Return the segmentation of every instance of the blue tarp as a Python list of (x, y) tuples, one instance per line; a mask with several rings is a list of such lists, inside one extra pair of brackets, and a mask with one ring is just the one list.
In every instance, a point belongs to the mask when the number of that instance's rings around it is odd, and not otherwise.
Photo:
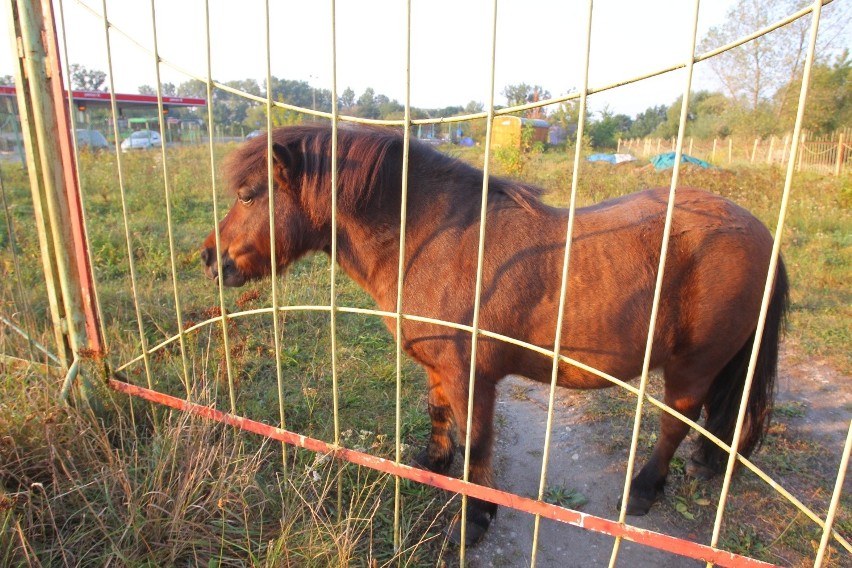
[[(673, 168), (675, 160), (675, 152), (668, 152), (651, 157), (650, 161), (655, 167), (656, 171)], [(681, 163), (690, 163), (703, 168), (712, 168), (713, 166), (707, 162), (683, 153), (681, 159)]]
[(596, 153), (588, 156), (586, 160), (590, 162), (605, 162), (613, 164), (617, 164), (630, 161), (634, 161), (636, 158), (629, 154), (618, 154)]

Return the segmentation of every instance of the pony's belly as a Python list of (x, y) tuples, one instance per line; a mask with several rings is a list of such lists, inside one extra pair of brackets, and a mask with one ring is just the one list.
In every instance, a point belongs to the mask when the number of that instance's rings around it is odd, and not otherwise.
[[(625, 382), (631, 380), (641, 372), (641, 367), (635, 370), (632, 365), (625, 365), (623, 361), (592, 360), (575, 357), (569, 353), (565, 354), (572, 362), (560, 361), (557, 383), (560, 387), (580, 389), (599, 389), (611, 387), (616, 385), (612, 378)], [(539, 382), (546, 383), (551, 383), (553, 362), (551, 358), (539, 354), (535, 358), (528, 357), (522, 366), (512, 374), (518, 374)]]
[(624, 381), (633, 377), (625, 378), (600, 369), (594, 368), (587, 370), (564, 363), (560, 365), (560, 374), (558, 378), (558, 385), (566, 388), (587, 389), (599, 389), (612, 387), (616, 385), (609, 377)]

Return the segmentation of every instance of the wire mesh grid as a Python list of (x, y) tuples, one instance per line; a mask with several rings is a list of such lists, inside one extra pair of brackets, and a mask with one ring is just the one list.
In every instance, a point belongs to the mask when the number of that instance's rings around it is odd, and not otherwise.
[[(213, 80), (209, 12), (205, 12), (207, 36), (207, 71), (202, 75), (180, 68), (162, 57), (158, 49), (155, 1), (151, 0), (151, 20), (154, 42), (150, 49), (127, 35), (110, 21), (105, 0), (100, 13), (92, 13), (102, 21), (108, 61), (116, 156), (115, 173), (121, 202), (128, 277), (139, 348), (137, 352), (112, 362), (113, 372), (129, 374), (141, 365), (147, 388), (111, 379), (113, 388), (243, 428), (292, 444), (395, 475), (393, 535), (395, 549), (401, 546), (400, 482), (405, 478), (456, 491), (462, 495), (460, 563), (464, 566), (466, 553), (466, 501), (469, 496), (489, 500), (536, 515), (530, 564), (535, 566), (540, 516), (561, 521), (615, 536), (610, 565), (617, 563), (622, 538), (722, 565), (760, 565), (755, 561), (717, 549), (731, 479), (736, 462), (745, 466), (791, 502), (823, 530), (814, 562), (819, 566), (831, 537), (849, 552), (852, 548), (838, 533), (830, 530), (838, 505), (852, 440), (851, 427), (827, 518), (821, 518), (746, 458), (737, 455), (737, 441), (746, 416), (746, 400), (754, 372), (760, 341), (755, 340), (732, 446), (727, 444), (700, 425), (647, 393), (656, 315), (659, 308), (682, 155), (694, 64), (750, 41), (799, 18), (812, 18), (809, 48), (790, 154), (795, 156), (802, 139), (801, 125), (822, 5), (821, 1), (736, 42), (702, 55), (695, 52), (699, 4), (696, 0), (689, 46), (684, 46), (684, 63), (602, 87), (590, 88), (588, 76), (594, 2), (588, 1), (585, 70), (579, 93), (497, 110), (494, 101), (498, 5), (495, 0), (489, 19), (492, 27), (490, 99), (484, 112), (442, 119), (411, 119), (410, 36), (406, 36), (407, 83), (404, 118), (397, 120), (373, 120), (341, 115), (335, 103), (329, 113), (272, 100), (269, 7), (266, 3), (266, 97), (252, 95)], [(559, 353), (569, 273), (578, 181), (581, 171), (581, 144), (576, 145), (554, 346), (548, 349), (479, 327), (486, 230), (491, 130), (495, 117), (577, 99), (580, 108), (577, 138), (582, 140), (587, 96), (680, 69), (686, 70), (682, 107), (661, 250), (641, 378), (637, 387)], [(174, 196), (169, 181), (173, 176), (165, 145), (161, 149), (161, 174), (168, 243), (168, 272), (174, 309), (176, 333), (158, 342), (152, 342), (143, 322), (146, 318), (139, 297), (139, 278), (136, 264), (138, 236), (133, 234), (128, 199), (126, 165), (120, 151), (113, 64), (109, 51), (114, 34), (123, 35), (150, 56), (155, 73), (160, 131), (165, 130), (160, 66), (167, 65), (203, 82), (207, 87), (212, 214), (217, 258), (221, 258), (219, 163), (213, 132), (215, 90), (221, 90), (266, 106), (267, 131), (272, 132), (274, 109), (293, 111), (332, 122), (331, 238), (327, 304), (283, 305), (278, 284), (271, 285), (268, 305), (256, 309), (228, 311), (223, 279), (218, 280), (218, 313), (197, 322), (185, 321), (182, 309), (173, 213)], [(559, 364), (573, 365), (628, 391), (637, 398), (623, 493), (629, 495), (639, 440), (643, 406), (649, 404), (681, 421), (719, 445), (729, 456), (711, 540), (706, 546), (647, 531), (626, 523), (627, 500), (622, 503), (616, 522), (571, 511), (544, 502)], [(464, 460), (461, 481), (423, 472), (403, 464), (402, 386), (404, 361), (402, 326), (405, 321), (435, 324), (471, 334), (471, 362), (476, 362), (477, 345), (481, 338), (503, 341), (550, 357), (553, 361), (538, 498), (526, 499), (468, 483), (476, 367), (471, 363)], [(409, 148), (412, 126), (485, 119), (487, 122), (472, 324), (466, 325), (404, 313), (403, 299)], [(337, 285), (337, 185), (338, 125), (348, 122), (403, 127), (404, 147), (396, 310), (388, 311), (350, 306), (341, 300)], [(339, 412), (338, 317), (344, 313), (392, 320), (395, 330), (394, 398), (396, 407), (392, 461), (344, 448)], [(325, 442), (287, 431), (282, 318), (298, 312), (317, 312), (327, 315), (333, 422), (332, 441)], [(232, 359), (231, 322), (257, 316), (272, 318), (279, 421), (275, 428), (241, 416), (238, 410), (238, 380)], [(193, 384), (193, 373), (187, 347), (197, 332), (215, 326), (220, 328), (228, 411), (208, 407), (209, 400)], [(757, 337), (761, 337), (771, 297), (795, 162), (788, 160), (773, 249), (757, 326)], [(179, 374), (184, 389), (183, 398), (156, 392), (152, 358), (176, 348), (180, 356)], [(267, 185), (273, 188), (273, 138), (267, 137)], [(337, 101), (337, 47), (332, 45), (332, 101)], [(269, 234), (275, 234), (275, 207), (274, 192), (269, 192)], [(331, 38), (335, 38), (335, 1), (331, 1)], [(274, 284), (279, 276), (275, 260), (268, 267)], [(411, 34), (411, 5), (407, 9), (406, 33)], [(270, 239), (270, 259), (276, 259), (275, 239)], [(101, 319), (101, 336), (110, 337)], [(337, 512), (342, 511), (339, 485)], [(285, 471), (288, 452), (283, 451)], [(95, 298), (100, 297), (95, 281)]]

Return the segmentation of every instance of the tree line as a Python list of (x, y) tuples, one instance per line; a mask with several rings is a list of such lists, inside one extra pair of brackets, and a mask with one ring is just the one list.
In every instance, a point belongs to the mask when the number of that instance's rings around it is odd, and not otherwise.
[[(783, 134), (791, 128), (794, 121), (802, 78), (798, 76), (787, 82), (779, 84), (771, 95), (753, 99), (719, 91), (698, 91), (690, 94), (687, 116), (687, 135), (699, 138), (724, 138), (730, 136), (766, 137)], [(847, 50), (830, 62), (816, 64), (812, 70), (804, 127), (814, 133), (826, 133), (852, 124), (852, 58)], [(586, 116), (586, 144), (595, 149), (616, 147), (618, 138), (671, 137), (677, 135), (682, 96), (670, 103), (652, 106), (632, 117), (606, 108)], [(214, 123), (249, 131), (267, 127), (266, 105), (221, 89), (213, 89), (212, 111)], [(368, 87), (360, 96), (347, 87), (337, 100), (338, 110), (343, 114), (372, 119), (401, 119), (404, 115), (404, 105)], [(332, 111), (332, 94), (330, 90), (313, 87), (308, 82), (271, 77), (272, 100), (298, 107), (327, 112)], [(524, 117), (546, 120), (549, 124), (562, 127), (569, 137), (576, 131), (579, 114), (579, 102), (571, 101), (532, 109), (521, 113)], [(550, 92), (540, 86), (521, 83), (506, 86), (502, 92), (508, 108), (551, 98)], [(484, 104), (471, 100), (468, 104), (431, 109), (411, 108), (413, 119), (448, 117), (483, 112)], [(103, 90), (106, 76), (102, 71), (71, 65), (72, 89)], [(207, 84), (199, 80), (190, 80), (179, 84), (164, 83), (161, 88), (164, 96), (207, 98)], [(234, 90), (265, 98), (267, 92), (266, 85), (253, 78), (223, 83)], [(271, 121), (275, 127), (309, 120), (307, 114), (275, 107)], [(207, 109), (177, 108), (170, 110), (171, 117), (207, 121)], [(485, 135), (484, 124), (461, 125), (466, 134), (476, 139)], [(156, 90), (148, 84), (138, 87), (139, 94), (156, 94)], [(6, 75), (1, 81), (11, 82), (12, 78)]]
[[(783, 134), (793, 126), (801, 86), (809, 24), (808, 18), (801, 18), (771, 33), (705, 61), (717, 79), (718, 89), (690, 93), (687, 117), (687, 135), (700, 138), (724, 138), (730, 136), (766, 137)], [(824, 133), (852, 125), (852, 61), (848, 48), (839, 52), (835, 45), (847, 41), (852, 8), (834, 1), (824, 7), (820, 28), (819, 56), (812, 70), (804, 127), (814, 133)], [(650, 107), (632, 117), (609, 108), (586, 115), (586, 143), (593, 148), (614, 148), (619, 138), (672, 137), (677, 133), (682, 101), (682, 96), (671, 102)], [(738, 0), (729, 10), (723, 23), (708, 30), (697, 49), (702, 54), (730, 43), (801, 8), (807, 0)], [(266, 128), (266, 105), (222, 89), (213, 89), (212, 114), (215, 125), (250, 130)], [(360, 96), (347, 87), (335, 103), (342, 114), (371, 119), (401, 119), (405, 115), (403, 104), (368, 87)], [(331, 90), (314, 87), (305, 81), (271, 77), (269, 92), (275, 101), (303, 108), (331, 113), (333, 98)], [(524, 111), (521, 115), (561, 127), (570, 140), (578, 125), (579, 103), (575, 100)], [(550, 91), (540, 85), (521, 83), (507, 85), (501, 92), (508, 108), (551, 99)], [(69, 66), (72, 89), (103, 90), (107, 74), (78, 65)], [(411, 108), (413, 119), (439, 118), (482, 112), (484, 104), (472, 100), (465, 105), (429, 109)], [(164, 83), (161, 88), (164, 95), (207, 98), (207, 84), (199, 79), (178, 84)], [(266, 84), (251, 78), (224, 82), (228, 88), (265, 98), (267, 91)], [(275, 107), (271, 116), (274, 127), (306, 121), (307, 114)], [(170, 116), (207, 121), (207, 109), (171, 109)], [(484, 121), (460, 125), (466, 135), (480, 140), (485, 134)], [(137, 88), (141, 94), (156, 94), (156, 90), (148, 84)], [(11, 83), (9, 76), (0, 79)]]
[[(734, 92), (701, 90), (690, 94), (687, 116), (687, 135), (699, 138), (724, 138), (730, 136), (766, 137), (783, 134), (793, 127), (802, 77), (800, 73), (789, 81), (779, 83), (771, 94), (754, 98)], [(844, 51), (833, 60), (816, 64), (812, 69), (808, 100), (803, 126), (814, 133), (826, 133), (852, 124), (852, 60), (848, 51)], [(586, 116), (586, 142), (593, 148), (613, 148), (619, 138), (672, 137), (677, 134), (682, 96), (670, 103), (652, 106), (632, 117), (606, 108)], [(263, 129), (267, 124), (266, 105), (221, 89), (213, 89), (212, 113), (214, 124), (236, 126), (246, 130)], [(396, 100), (368, 88), (359, 95), (347, 87), (338, 98), (338, 109), (342, 114), (371, 119), (402, 119), (405, 107)], [(271, 78), (271, 90), (273, 100), (291, 105), (330, 113), (332, 109), (332, 94), (330, 90), (313, 87), (307, 81)], [(521, 112), (524, 117), (546, 120), (549, 124), (562, 127), (569, 137), (576, 131), (579, 114), (579, 102), (575, 100)], [(521, 83), (506, 86), (501, 92), (508, 107), (541, 101), (552, 97), (542, 86)], [(411, 108), (413, 119), (448, 117), (480, 112), (485, 108), (481, 102), (471, 101), (466, 104), (433, 109)], [(201, 80), (190, 80), (177, 85), (165, 82), (162, 87), (163, 95), (206, 98), (208, 86)], [(98, 90), (102, 72), (72, 66), (72, 88)], [(223, 83), (234, 90), (265, 98), (267, 92), (266, 85), (253, 78)], [(308, 119), (307, 114), (275, 107), (271, 121), (275, 126), (299, 123)], [(175, 109), (170, 116), (207, 120), (207, 109), (183, 109)], [(484, 136), (484, 124), (462, 125), (466, 134), (475, 138)], [(138, 88), (141, 94), (156, 94), (155, 89), (147, 84)]]

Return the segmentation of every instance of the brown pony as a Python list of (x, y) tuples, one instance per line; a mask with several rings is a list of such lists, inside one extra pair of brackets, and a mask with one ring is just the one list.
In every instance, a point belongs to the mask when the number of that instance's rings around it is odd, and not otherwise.
[[(773, 244), (769, 231), (750, 213), (722, 197), (696, 189), (679, 188), (650, 366), (665, 372), (665, 403), (695, 421), (705, 409), (707, 430), (731, 443)], [(561, 350), (564, 355), (625, 381), (641, 374), (669, 190), (651, 189), (576, 210)], [(403, 313), (472, 325), (479, 236), (482, 171), (412, 140), (409, 161)], [(491, 176), (489, 185), (479, 327), (549, 349), (553, 349), (568, 212), (540, 202), (541, 189)], [(382, 310), (395, 311), (397, 298), (403, 138), (398, 130), (341, 125), (337, 136), (337, 261), (344, 271), (371, 295)], [(278, 128), (273, 132), (275, 261), (280, 270), (312, 251), (331, 252), (331, 129), (328, 125)], [(227, 176), (237, 200), (220, 225), (221, 255), (217, 258), (214, 235), (207, 236), (201, 254), (208, 276), (232, 287), (271, 273), (266, 136), (245, 143), (228, 157)], [(417, 462), (435, 472), (447, 472), (458, 441), (466, 437), (471, 332), (404, 319), (401, 340), (404, 351), (426, 369), (429, 385), (430, 440)], [(492, 452), (495, 387), (502, 378), (512, 373), (549, 383), (553, 360), (528, 349), (482, 337), (477, 350), (470, 455), (470, 481), (492, 487)], [(745, 456), (759, 446), (771, 413), (779, 338), (788, 301), (788, 285), (783, 263), (779, 263), (739, 448)], [(632, 482), (627, 513), (644, 515), (663, 490), (671, 458), (690, 427), (663, 412), (660, 435), (650, 457)], [(726, 454), (703, 436), (690, 461), (689, 473), (706, 478), (718, 471)], [(468, 499), (468, 542), (476, 542), (485, 532), (498, 508), (490, 502)], [(613, 386), (607, 380), (566, 363), (559, 364), (559, 386), (586, 389)], [(450, 532), (458, 538), (458, 522)]]

